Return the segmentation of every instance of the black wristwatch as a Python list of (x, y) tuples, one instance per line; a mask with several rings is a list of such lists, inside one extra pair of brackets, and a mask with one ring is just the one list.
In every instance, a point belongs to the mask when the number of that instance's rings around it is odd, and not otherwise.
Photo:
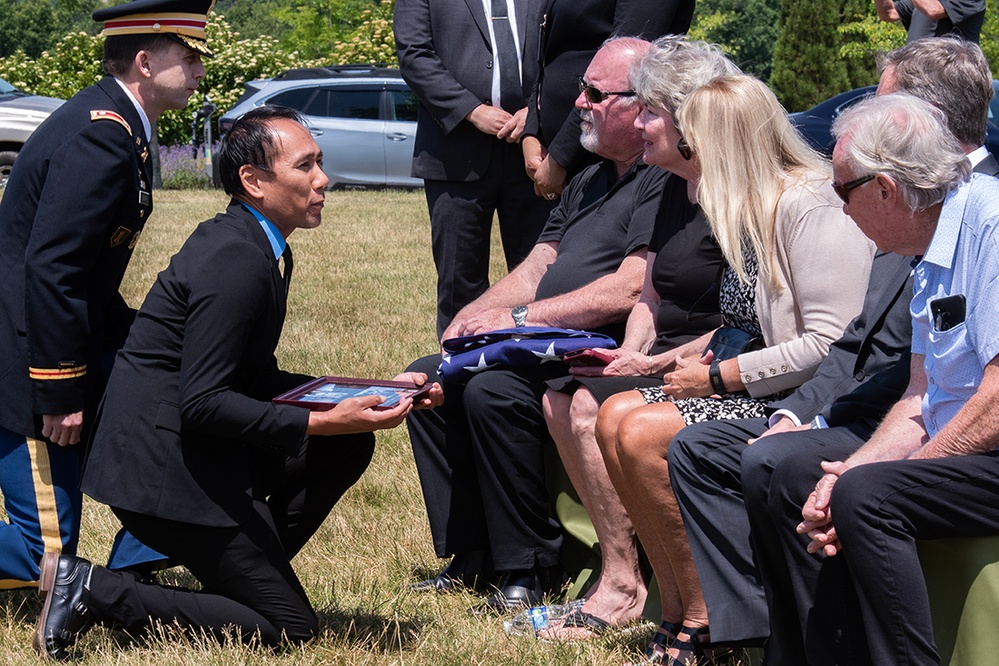
[(511, 314), (516, 328), (517, 327), (523, 327), (526, 325), (528, 310), (527, 305), (518, 305), (512, 309)]
[(712, 389), (717, 395), (725, 395), (727, 391), (721, 375), (719, 364), (719, 360), (713, 360), (709, 367), (709, 377)]

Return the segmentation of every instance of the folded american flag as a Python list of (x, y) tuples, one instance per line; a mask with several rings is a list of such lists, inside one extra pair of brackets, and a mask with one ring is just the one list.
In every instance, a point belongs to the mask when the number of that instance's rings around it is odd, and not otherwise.
[(497, 330), (485, 333), (448, 339), (442, 342), (444, 353), (439, 372), (444, 381), (462, 384), (467, 383), (475, 374), (494, 368), (529, 367), (552, 362), (561, 362), (564, 354), (586, 348), (616, 348), (617, 344), (612, 338), (598, 333), (577, 330), (541, 327), (522, 327)]

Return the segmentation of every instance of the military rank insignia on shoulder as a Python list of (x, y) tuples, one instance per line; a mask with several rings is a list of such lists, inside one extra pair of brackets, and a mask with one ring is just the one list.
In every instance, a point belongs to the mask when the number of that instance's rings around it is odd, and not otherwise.
[(90, 110), (90, 117), (92, 122), (100, 120), (108, 120), (116, 122), (123, 126), (129, 133), (131, 136), (132, 132), (130, 126), (121, 115), (115, 112), (107, 110)]

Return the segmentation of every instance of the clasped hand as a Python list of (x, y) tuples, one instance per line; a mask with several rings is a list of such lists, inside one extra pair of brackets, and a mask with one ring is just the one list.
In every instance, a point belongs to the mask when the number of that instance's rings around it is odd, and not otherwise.
[(713, 353), (709, 351), (702, 357), (692, 356), (684, 358), (680, 357), (676, 359), (676, 370), (664, 375), (662, 391), (668, 395), (680, 399), (684, 398), (716, 396), (712, 390), (709, 374), (709, 367), (713, 359)]
[(844, 462), (822, 462), (821, 467), (826, 473), (818, 482), (802, 508), (802, 515), (804, 519), (796, 528), (797, 533), (807, 535), (811, 540), (807, 547), (807, 551), (813, 554), (821, 552), (827, 556), (834, 556), (842, 549), (833, 522), (830, 505), (831, 493), (837, 480), (850, 467)]

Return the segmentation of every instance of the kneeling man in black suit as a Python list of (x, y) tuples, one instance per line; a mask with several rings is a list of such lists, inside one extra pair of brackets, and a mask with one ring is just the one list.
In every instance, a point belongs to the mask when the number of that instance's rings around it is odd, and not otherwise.
[[(135, 633), (157, 621), (215, 635), (233, 627), (245, 641), (256, 638), (265, 645), (308, 640), (317, 634), (318, 620), (289, 561), (318, 529), (342, 494), (358, 480), (373, 456), (374, 430), (398, 426), (414, 405), (408, 397), (386, 410), (373, 409), (383, 399), (371, 396), (346, 400), (324, 413), (270, 401), (310, 378), (279, 370), (274, 353), (284, 321), (293, 256), (285, 241), (296, 228), (316, 228), (320, 223), (327, 179), (322, 170), (322, 153), (295, 111), (265, 106), (240, 118), (219, 145), (219, 166), (224, 188), (233, 197), (226, 212), (200, 225), (162, 273), (147, 296), (115, 365), (97, 420), (82, 483), (83, 492), (108, 505), (133, 535), (186, 568), (203, 584), (203, 591), (164, 587), (94, 565), (80, 558), (47, 552), (41, 566), (40, 593), (45, 599), (34, 643), (42, 657), (65, 659), (68, 647), (95, 622), (114, 624)], [(440, 404), (441, 390), (435, 386), (420, 406)], [(427, 377), (411, 373), (400, 377), (423, 384)]]

